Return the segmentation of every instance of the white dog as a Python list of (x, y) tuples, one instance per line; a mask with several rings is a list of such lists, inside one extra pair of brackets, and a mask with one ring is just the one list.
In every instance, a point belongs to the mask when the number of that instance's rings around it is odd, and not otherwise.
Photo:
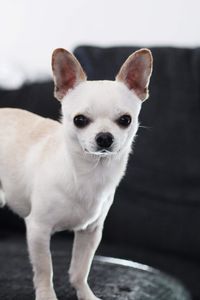
[(25, 219), (29, 252), (34, 274), (34, 283), (36, 294), (36, 300), (57, 300), (52, 283), (53, 274), (50, 251), (50, 237), (55, 232), (67, 229), (75, 232), (75, 238), (71, 263), (69, 272), (71, 285), (76, 289), (78, 300), (97, 300), (87, 282), (88, 275), (94, 254), (101, 239), (104, 221), (112, 203), (116, 188), (125, 172), (129, 154), (134, 137), (138, 128), (138, 117), (142, 103), (148, 96), (148, 85), (152, 70), (152, 55), (148, 49), (142, 49), (132, 54), (121, 67), (115, 81), (86, 81), (86, 76), (81, 66), (74, 56), (63, 49), (55, 49), (52, 58), (52, 63), (55, 85), (55, 97), (62, 103), (62, 123), (47, 119), (21, 109), (4, 108), (0, 109), (0, 172), (1, 204), (5, 203), (16, 213)]

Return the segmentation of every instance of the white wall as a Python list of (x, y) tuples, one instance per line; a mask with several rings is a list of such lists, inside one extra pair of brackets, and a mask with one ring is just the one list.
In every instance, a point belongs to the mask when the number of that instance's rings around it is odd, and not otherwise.
[(200, 0), (169, 0), (165, 1), (159, 0), (100, 0), (102, 1), (89, 0), (0, 0), (0, 66), (9, 63), (24, 69), (28, 74), (37, 72), (44, 73), (50, 73), (50, 60), (52, 49), (59, 47), (64, 47), (71, 50), (77, 45), (81, 44), (112, 45), (140, 45), (144, 46), (159, 45), (163, 45), (184, 46), (191, 47), (200, 45)]

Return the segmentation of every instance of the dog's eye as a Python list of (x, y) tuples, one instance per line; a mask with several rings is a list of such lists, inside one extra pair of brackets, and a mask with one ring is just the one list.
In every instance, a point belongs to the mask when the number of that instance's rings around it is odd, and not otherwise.
[(117, 124), (121, 126), (122, 127), (128, 127), (130, 125), (131, 121), (131, 116), (126, 114), (127, 115), (123, 115), (118, 119), (117, 120)]
[(89, 118), (85, 117), (87, 116), (82, 115), (78, 115), (74, 117), (74, 123), (76, 127), (81, 128), (82, 128), (88, 125), (90, 122)]

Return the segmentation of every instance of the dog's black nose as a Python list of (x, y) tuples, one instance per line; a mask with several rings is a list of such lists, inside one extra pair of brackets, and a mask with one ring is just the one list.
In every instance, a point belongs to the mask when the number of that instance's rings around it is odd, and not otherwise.
[(96, 139), (97, 145), (102, 149), (107, 149), (112, 145), (114, 138), (112, 134), (108, 132), (101, 132), (97, 134)]

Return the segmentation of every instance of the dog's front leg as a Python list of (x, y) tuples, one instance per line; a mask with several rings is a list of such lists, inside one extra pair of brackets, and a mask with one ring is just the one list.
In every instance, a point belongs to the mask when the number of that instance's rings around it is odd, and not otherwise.
[(34, 277), (34, 283), (36, 295), (36, 300), (57, 300), (53, 287), (52, 278), (53, 277), (52, 266), (50, 250), (50, 233), (51, 235), (50, 229), (42, 224), (39, 224), (30, 217), (26, 219), (27, 237), (28, 246), (30, 258), (33, 267)]
[(98, 225), (95, 229), (89, 228), (85, 230), (75, 232), (75, 236), (73, 248), (72, 259), (69, 272), (70, 277), (70, 281), (72, 285), (76, 290), (78, 299), (81, 300), (96, 300), (100, 299), (96, 297), (91, 290), (87, 282), (87, 280), (93, 258), (96, 250), (100, 242), (102, 235), (102, 226)]

